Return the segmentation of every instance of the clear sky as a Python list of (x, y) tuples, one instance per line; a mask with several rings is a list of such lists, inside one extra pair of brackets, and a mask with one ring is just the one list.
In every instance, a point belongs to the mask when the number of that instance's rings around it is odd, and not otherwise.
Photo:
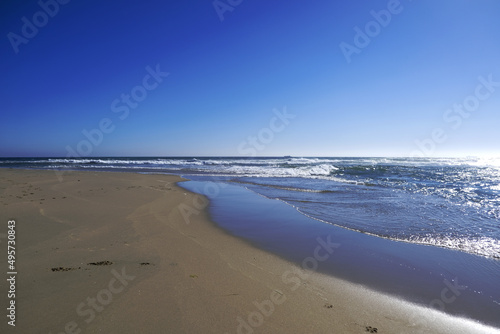
[(245, 155), (252, 151), (263, 156), (285, 155), (304, 156), (399, 156), (422, 155), (441, 156), (500, 155), (500, 2), (495, 0), (312, 1), (220, 0), (97, 1), (61, 0), (21, 1), (5, 0), (0, 5), (0, 89), (0, 156), (188, 156)]

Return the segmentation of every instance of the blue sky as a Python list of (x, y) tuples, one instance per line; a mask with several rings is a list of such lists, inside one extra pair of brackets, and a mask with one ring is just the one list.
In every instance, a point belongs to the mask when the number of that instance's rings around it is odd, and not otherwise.
[[(500, 20), (500, 2), (492, 0), (315, 1), (311, 4), (300, 1), (229, 0), (213, 1), (92, 1), (42, 0), (38, 1), (4, 1), (0, 6), (0, 74), (2, 110), (0, 114), (0, 156), (189, 156), (242, 155), (253, 150), (257, 155), (336, 156), (441, 156), (500, 155)], [(293, 115), (283, 121), (275, 115)]]

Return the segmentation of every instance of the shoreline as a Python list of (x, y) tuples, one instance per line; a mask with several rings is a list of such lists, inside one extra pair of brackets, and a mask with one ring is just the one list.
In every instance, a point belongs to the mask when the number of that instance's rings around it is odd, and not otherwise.
[[(362, 333), (377, 328), (377, 333), (461, 333), (491, 333), (498, 330), (467, 320), (453, 317), (399, 300), (352, 283), (314, 271), (306, 271), (299, 266), (232, 236), (214, 223), (205, 207), (193, 207), (194, 202), (205, 203), (200, 195), (187, 191), (176, 184), (183, 180), (175, 175), (85, 171), (66, 171), (63, 182), (58, 181), (54, 171), (0, 169), (2, 220), (15, 219), (17, 224), (18, 256), (18, 330), (52, 332), (122, 332), (230, 333), (273, 332)], [(178, 208), (183, 204), (197, 211), (187, 225)], [(324, 249), (318, 256), (325, 257), (328, 251)], [(5, 253), (0, 262), (3, 266), (6, 259)]]
[[(422, 306), (440, 310), (454, 316), (469, 317), (498, 327), (498, 301), (497, 277), (493, 274), (498, 271), (498, 261), (454, 250), (396, 241), (361, 233), (323, 222), (302, 214), (294, 207), (280, 200), (271, 199), (242, 187), (203, 181), (188, 181), (183, 183), (182, 187), (207, 195), (211, 201), (210, 214), (223, 229), (261, 249), (266, 250), (298, 265), (372, 289)], [(320, 239), (321, 245), (334, 243), (335, 249), (329, 249), (331, 257), (314, 253), (318, 258), (310, 259)]]

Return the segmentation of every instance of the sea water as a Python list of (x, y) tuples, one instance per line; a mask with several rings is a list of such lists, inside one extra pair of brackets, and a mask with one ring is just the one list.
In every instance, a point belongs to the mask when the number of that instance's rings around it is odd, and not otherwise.
[(293, 206), (303, 214), (327, 223), (388, 239), (453, 249), (490, 258), (500, 258), (500, 159), (464, 158), (460, 159), (442, 158), (317, 158), (275, 157), (263, 158), (225, 157), (155, 158), (104, 158), (82, 159), (39, 158), (25, 159), (0, 159), (0, 167), (64, 169), (126, 170), (140, 172), (159, 172), (179, 174), (191, 179), (228, 182), (245, 187), (268, 198), (279, 199)]

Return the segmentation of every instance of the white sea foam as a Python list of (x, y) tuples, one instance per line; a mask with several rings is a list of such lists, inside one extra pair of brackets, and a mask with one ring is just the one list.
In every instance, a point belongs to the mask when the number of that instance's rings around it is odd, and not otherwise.
[(485, 256), (487, 257), (500, 259), (500, 241), (489, 237), (472, 238), (468, 237), (462, 237), (458, 238), (454, 237), (430, 236), (426, 236), (422, 237), (415, 237), (396, 239), (397, 240), (420, 244), (436, 246), (441, 247), (463, 251), (474, 254)]
[(328, 164), (323, 164), (321, 165), (306, 166), (294, 168), (271, 166), (229, 166), (229, 167), (220, 169), (220, 172), (239, 175), (238, 176), (243, 175), (261, 177), (299, 177), (322, 176), (327, 176), (331, 174), (331, 172), (337, 169), (336, 167)]

